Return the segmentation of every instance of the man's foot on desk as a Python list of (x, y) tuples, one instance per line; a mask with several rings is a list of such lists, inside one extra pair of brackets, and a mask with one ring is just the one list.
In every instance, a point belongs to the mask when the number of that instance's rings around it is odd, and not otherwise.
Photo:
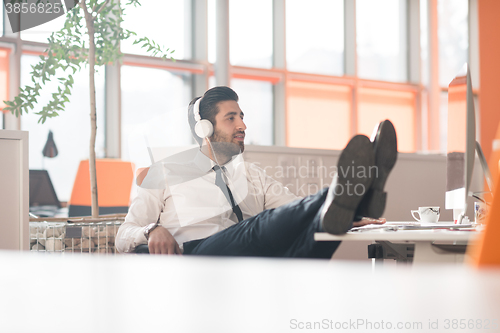
[(397, 148), (397, 138), (394, 126), (389, 120), (384, 120), (377, 127), (372, 138), (373, 148), (375, 155), (375, 168), (373, 176), (373, 182), (370, 188), (360, 204), (356, 215), (366, 217), (377, 218), (381, 217), (385, 209), (386, 204), (387, 194), (384, 189), (388, 177), (396, 162), (398, 153)]
[(357, 135), (351, 139), (341, 154), (338, 161), (337, 168), (337, 173), (328, 191), (327, 197), (321, 211), (320, 220), (323, 230), (332, 234), (344, 234), (351, 228), (355, 213), (362, 199), (372, 184), (371, 169), (374, 165), (374, 152), (372, 144), (366, 136), (362, 135)]

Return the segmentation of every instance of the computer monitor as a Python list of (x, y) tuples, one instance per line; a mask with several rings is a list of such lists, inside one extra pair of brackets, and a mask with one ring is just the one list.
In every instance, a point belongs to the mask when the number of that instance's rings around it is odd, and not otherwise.
[(54, 206), (61, 209), (61, 204), (57, 197), (56, 193), (53, 186), (48, 173), (46, 170), (29, 170), (29, 203), (30, 207), (45, 206)]
[(467, 209), (467, 199), (469, 194), (475, 158), (476, 149), (480, 160), (484, 173), (491, 190), (491, 178), (490, 173), (479, 143), (476, 141), (474, 99), (472, 88), (470, 72), (467, 64), (465, 64), (461, 71), (449, 84), (448, 95), (447, 167), (447, 179), (445, 208), (454, 210), (454, 219), (456, 224), (461, 224)]

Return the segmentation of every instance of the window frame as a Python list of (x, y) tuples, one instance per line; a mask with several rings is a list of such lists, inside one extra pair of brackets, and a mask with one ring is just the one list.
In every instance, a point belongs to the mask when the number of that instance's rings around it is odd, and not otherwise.
[[(158, 68), (176, 72), (185, 72), (193, 74), (192, 97), (201, 95), (208, 87), (208, 80), (211, 75), (215, 75), (217, 84), (230, 84), (231, 78), (241, 78), (271, 82), (273, 86), (274, 145), (287, 145), (286, 134), (286, 108), (287, 100), (286, 81), (299, 79), (314, 82), (349, 85), (352, 89), (351, 135), (356, 134), (357, 122), (358, 95), (360, 87), (371, 87), (379, 89), (392, 89), (416, 92), (415, 107), (415, 146), (417, 151), (442, 151), (439, 141), (439, 128), (432, 128), (429, 119), (439, 113), (439, 95), (442, 90), (431, 75), (429, 85), (422, 84), (422, 71), (420, 49), (420, 1), (428, 1), (429, 31), (429, 73), (437, 69), (436, 47), (431, 40), (437, 36), (436, 16), (438, 0), (400, 0), (406, 7), (405, 23), (408, 33), (406, 37), (408, 82), (399, 83), (362, 79), (357, 76), (356, 30), (356, 0), (344, 0), (344, 60), (345, 72), (343, 76), (332, 76), (288, 71), (286, 67), (286, 0), (272, 0), (273, 14), (273, 67), (268, 69), (238, 66), (231, 66), (228, 56), (217, 59), (215, 65), (208, 62), (208, 0), (187, 0), (186, 4), (191, 10), (185, 12), (186, 20), (190, 20), (190, 41), (187, 52), (191, 54), (191, 59), (172, 62), (150, 57), (124, 53), (123, 63), (127, 65)], [(108, 157), (120, 157), (120, 122), (121, 106), (119, 64), (112, 68), (106, 65), (106, 151)], [(22, 40), (19, 33), (10, 33), (6, 14), (2, 9), (4, 20), (4, 35), (0, 37), (0, 46), (12, 48), (9, 69), (9, 95), (12, 99), (19, 91), (20, 69), (20, 58), (23, 53), (34, 52), (42, 53), (47, 44)], [(470, 66), (476, 73), (479, 69), (478, 62), (477, 0), (469, 0), (469, 41), (469, 52)], [(216, 10), (219, 20), (216, 28), (219, 32), (229, 26), (229, 0), (216, 0)], [(20, 120), (9, 113), (4, 113), (3, 127), (9, 129), (20, 129)], [(229, 37), (227, 33), (227, 40), (218, 41), (217, 46), (219, 54), (229, 53)], [(475, 96), (479, 95), (477, 74), (473, 78), (475, 88)]]

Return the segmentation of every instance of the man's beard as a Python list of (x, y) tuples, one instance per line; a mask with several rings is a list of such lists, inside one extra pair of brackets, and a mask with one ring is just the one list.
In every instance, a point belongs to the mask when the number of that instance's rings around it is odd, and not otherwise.
[(223, 134), (216, 130), (211, 138), (211, 142), (214, 149), (217, 154), (225, 155), (229, 158), (233, 156), (244, 152), (244, 142), (240, 141), (234, 142), (234, 135), (228, 136)]

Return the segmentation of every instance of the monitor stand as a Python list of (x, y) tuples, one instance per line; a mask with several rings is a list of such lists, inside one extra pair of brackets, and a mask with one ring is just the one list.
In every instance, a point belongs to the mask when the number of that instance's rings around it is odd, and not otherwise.
[[(482, 149), (480, 143), (476, 141), (476, 151), (480, 162), (482, 167), (483, 173), (487, 183), (489, 191), (478, 192), (474, 193), (469, 193), (468, 195), (472, 196), (484, 202), (486, 202), (475, 194), (492, 193), (493, 193), (493, 183), (491, 173), (489, 167), (487, 163)], [(462, 224), (464, 221), (465, 215), (465, 211), (461, 212), (457, 219), (457, 224)]]
[(493, 190), (493, 185), (491, 173), (487, 163), (481, 147), (480, 143), (476, 141), (476, 151), (478, 155), (483, 171), (489, 190), (492, 194)]

